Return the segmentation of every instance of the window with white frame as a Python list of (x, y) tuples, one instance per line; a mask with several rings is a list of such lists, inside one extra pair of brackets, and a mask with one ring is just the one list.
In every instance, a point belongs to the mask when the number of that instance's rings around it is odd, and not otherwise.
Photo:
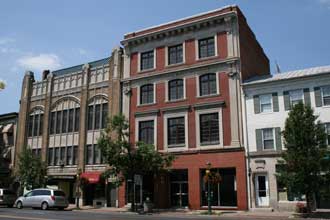
[(154, 144), (154, 120), (148, 120), (146, 121), (139, 121), (139, 128), (138, 132), (139, 132), (138, 136), (138, 140), (143, 142), (147, 144)]
[(168, 65), (176, 64), (184, 62), (183, 61), (183, 44), (180, 44), (176, 45), (168, 47)]
[(330, 86), (325, 86), (327, 87), (322, 87), (322, 93), (323, 105), (325, 106), (329, 106), (330, 104)]
[(140, 87), (140, 104), (149, 104), (154, 102), (154, 85), (152, 84), (147, 84)]
[(262, 129), (262, 133), (263, 149), (266, 150), (271, 150), (275, 149), (275, 145), (274, 130), (273, 128), (265, 128), (267, 129)]
[(149, 51), (141, 53), (140, 62), (140, 70), (143, 70), (150, 69), (154, 68), (154, 50), (150, 50), (152, 51)]
[(293, 106), (299, 103), (300, 102), (304, 103), (304, 101), (303, 90), (293, 90), (289, 92), (290, 102), (291, 106)]
[(261, 95), (259, 96), (260, 100), (260, 111), (263, 112), (271, 112), (272, 110), (272, 95), (270, 94), (264, 94), (266, 95)]
[(185, 132), (185, 117), (183, 116), (179, 116), (181, 117), (177, 117), (169, 118), (167, 120), (167, 140), (168, 146), (169, 148), (173, 147), (177, 147), (185, 144), (185, 137), (186, 139)]
[(198, 40), (198, 50), (199, 58), (204, 58), (208, 57), (215, 56), (215, 41), (213, 36), (211, 37)]
[(203, 145), (208, 145), (219, 144), (219, 113), (217, 112), (213, 112), (215, 113), (211, 113), (201, 114), (199, 115), (200, 123), (200, 144)]
[(171, 100), (176, 100), (183, 99), (184, 97), (184, 80), (182, 79), (175, 79), (168, 82), (168, 98), (171, 102)]
[(208, 74), (204, 74), (200, 76), (199, 77), (199, 90), (200, 96), (205, 96), (215, 94), (217, 94), (217, 78), (215, 73), (206, 73)]

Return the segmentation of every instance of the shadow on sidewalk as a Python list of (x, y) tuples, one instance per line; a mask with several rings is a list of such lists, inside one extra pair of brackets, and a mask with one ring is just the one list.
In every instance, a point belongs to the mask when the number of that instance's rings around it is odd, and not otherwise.
[(314, 212), (307, 217), (311, 218), (326, 219), (330, 219), (330, 210), (328, 211), (318, 211)]

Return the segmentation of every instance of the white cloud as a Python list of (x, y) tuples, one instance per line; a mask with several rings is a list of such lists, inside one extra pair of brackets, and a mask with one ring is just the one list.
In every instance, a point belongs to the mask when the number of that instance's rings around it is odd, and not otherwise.
[(7, 37), (0, 37), (0, 45), (4, 45), (15, 42), (15, 39)]
[(20, 66), (26, 69), (40, 71), (47, 69), (53, 70), (59, 68), (61, 65), (59, 57), (55, 54), (41, 54), (33, 56), (33, 55), (23, 57), (18, 59), (17, 61)]
[(330, 8), (330, 0), (319, 0), (319, 3), (322, 3), (320, 4), (328, 8), (329, 10)]
[(78, 48), (78, 53), (81, 55), (86, 55), (88, 53), (87, 50), (86, 50), (82, 48)]

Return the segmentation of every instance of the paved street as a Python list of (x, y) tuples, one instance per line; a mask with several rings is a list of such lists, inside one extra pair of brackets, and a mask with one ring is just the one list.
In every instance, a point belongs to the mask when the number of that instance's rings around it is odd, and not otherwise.
[(94, 211), (64, 211), (50, 210), (46, 211), (30, 209), (25, 209), (19, 210), (14, 208), (10, 209), (6, 208), (0, 208), (0, 220), (107, 220), (137, 220), (141, 219), (146, 220), (151, 220), (155, 219), (159, 220), (169, 220), (196, 219), (219, 219), (223, 220), (244, 219), (256, 219), (260, 220), (265, 219), (269, 220), (274, 219), (289, 219), (286, 217), (267, 216), (255, 215), (236, 215), (224, 214), (220, 216), (202, 216), (190, 215), (179, 213), (163, 214), (141, 215), (129, 213), (109, 213)]

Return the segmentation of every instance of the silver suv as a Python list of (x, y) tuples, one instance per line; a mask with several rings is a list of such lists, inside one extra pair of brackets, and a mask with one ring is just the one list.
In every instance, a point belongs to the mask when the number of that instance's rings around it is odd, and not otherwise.
[(13, 207), (14, 204), (17, 197), (16, 193), (8, 189), (0, 189), (0, 205), (5, 205), (9, 207)]
[(61, 210), (68, 207), (68, 200), (67, 200), (64, 192), (60, 190), (46, 189), (35, 189), (20, 197), (15, 202), (16, 207), (20, 209), (24, 207), (41, 208), (42, 210), (46, 210), (49, 208), (57, 208)]

